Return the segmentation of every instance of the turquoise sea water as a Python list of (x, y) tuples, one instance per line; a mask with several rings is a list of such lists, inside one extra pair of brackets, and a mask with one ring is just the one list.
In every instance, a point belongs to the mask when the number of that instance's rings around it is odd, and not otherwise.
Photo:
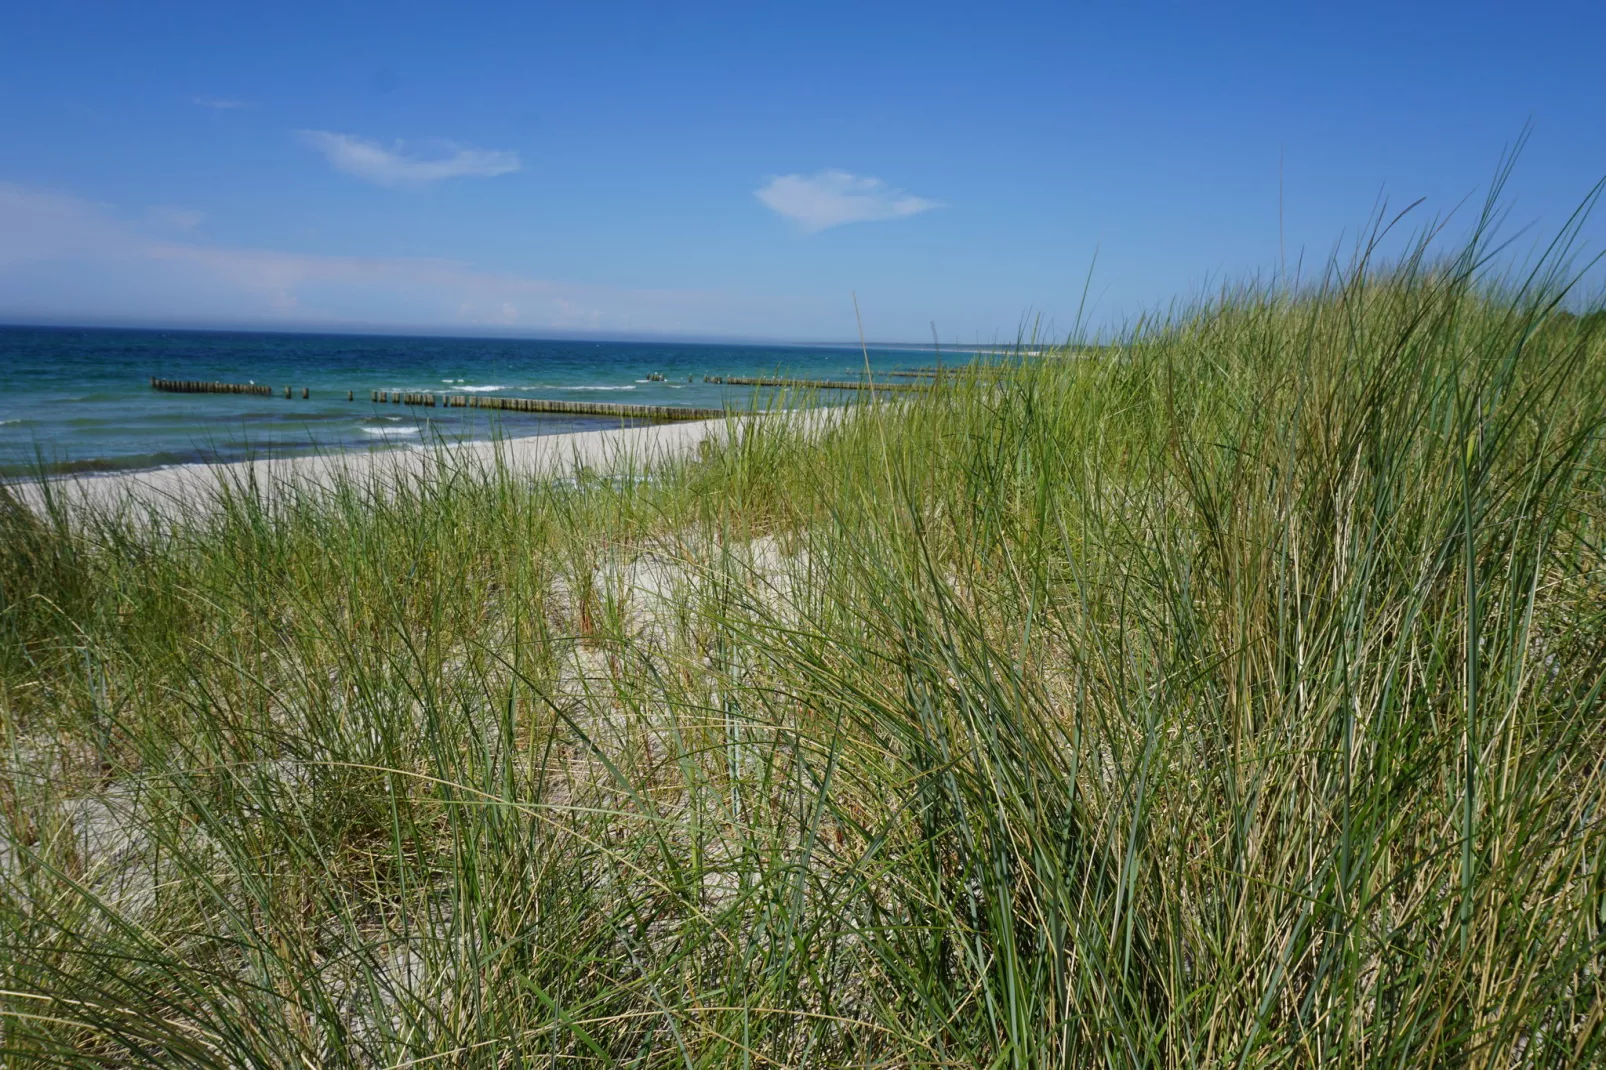
[[(412, 410), (369, 402), (370, 391), (456, 392), (653, 405), (744, 408), (768, 402), (770, 391), (702, 383), (703, 375), (783, 375), (801, 378), (857, 379), (864, 372), (864, 356), (857, 348), (181, 331), (0, 327), (0, 476), (16, 478), (40, 472), (96, 472), (346, 449), (405, 448), (434, 440), (559, 433), (621, 426), (620, 418), (508, 413), (441, 407)], [(275, 388), (273, 397), (160, 393), (149, 386), (150, 377), (267, 384)], [(931, 351), (871, 349), (873, 372), (932, 364)], [(823, 392), (822, 403), (845, 402), (854, 392)]]

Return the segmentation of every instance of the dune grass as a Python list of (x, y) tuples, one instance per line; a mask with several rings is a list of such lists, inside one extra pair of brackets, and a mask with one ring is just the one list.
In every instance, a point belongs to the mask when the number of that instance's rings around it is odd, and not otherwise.
[(761, 421), (697, 457), (643, 471), (538, 483), (443, 452), (427, 475), (391, 485), (352, 476), (330, 492), (232, 485), (186, 512), (0, 503), (0, 1055), (5, 1066), (411, 1067), (1583, 1065), (1602, 1058), (1606, 1000), (1606, 336), (1558, 310), (1564, 272), (1500, 282), (1482, 276), (1480, 252), (1436, 260), (1424, 249), (1382, 271), (1360, 262), (1315, 289), (1247, 288), (1142, 327), (1118, 344), (944, 381), (922, 397), (872, 404), (818, 433)]

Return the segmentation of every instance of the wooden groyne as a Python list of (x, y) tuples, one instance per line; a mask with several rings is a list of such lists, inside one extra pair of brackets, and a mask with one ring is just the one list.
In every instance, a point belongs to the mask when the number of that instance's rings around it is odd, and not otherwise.
[(704, 376), (704, 382), (719, 384), (808, 389), (881, 390), (892, 391), (916, 391), (930, 389), (930, 385), (921, 383), (879, 383), (737, 376)]
[[(371, 391), (371, 401), (378, 403), (389, 403), (433, 407), (437, 404), (437, 394), (417, 393), (394, 391)], [(441, 402), (446, 405), (450, 405), (453, 399), (440, 395)]]
[(730, 414), (725, 409), (569, 401), (478, 395), (443, 395), (390, 391), (373, 391), (370, 399), (375, 402), (430, 407), (462, 407), (531, 413), (607, 416), (651, 420), (701, 420), (723, 418)]
[(468, 398), (458, 396), (453, 400), (470, 407), (536, 413), (555, 413), (581, 415), (595, 415), (660, 420), (699, 420), (723, 418), (730, 414), (725, 409), (672, 406), (582, 402), (476, 395)]
[(996, 363), (971, 363), (942, 366), (927, 366), (918, 368), (893, 370), (883, 373), (890, 376), (916, 378), (927, 377), (943, 378), (964, 375), (995, 375), (1002, 374), (1010, 370), (1008, 365)]
[(265, 385), (182, 380), (173, 380), (151, 377), (150, 384), (153, 389), (166, 392), (228, 394), (241, 394), (265, 396), (271, 395), (272, 387)]

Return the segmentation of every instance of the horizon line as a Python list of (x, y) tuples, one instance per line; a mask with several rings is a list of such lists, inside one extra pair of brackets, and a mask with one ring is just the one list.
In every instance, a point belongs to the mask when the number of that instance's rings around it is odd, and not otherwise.
[(285, 335), (460, 339), (465, 340), (496, 339), (526, 341), (646, 342), (667, 344), (740, 345), (768, 345), (793, 347), (899, 349), (934, 352), (944, 349), (966, 352), (1020, 345), (1050, 346), (1063, 343), (1045, 341), (1031, 342), (1018, 338), (1012, 342), (951, 342), (843, 339), (800, 339), (758, 335), (719, 335), (679, 334), (672, 332), (584, 331), (553, 328), (551, 333), (534, 333), (510, 329), (483, 328), (478, 330), (449, 327), (393, 327), (378, 325), (323, 326), (308, 324), (301, 326), (211, 323), (185, 323), (132, 319), (90, 319), (74, 322), (42, 317), (14, 319), (0, 313), (0, 330), (16, 329), (73, 330), (122, 330)]

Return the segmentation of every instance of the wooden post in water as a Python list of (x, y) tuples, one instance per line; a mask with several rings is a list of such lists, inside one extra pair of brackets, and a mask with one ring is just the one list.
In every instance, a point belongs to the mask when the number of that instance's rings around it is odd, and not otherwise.
[(305, 400), (310, 398), (310, 388), (307, 387), (303, 387), (302, 394), (302, 399)]
[(354, 392), (348, 389), (348, 402), (354, 401)]
[(157, 377), (151, 377), (150, 382), (153, 389), (163, 392), (190, 393), (216, 393), (270, 396), (273, 388), (252, 383), (240, 384), (186, 380), (168, 380)]

